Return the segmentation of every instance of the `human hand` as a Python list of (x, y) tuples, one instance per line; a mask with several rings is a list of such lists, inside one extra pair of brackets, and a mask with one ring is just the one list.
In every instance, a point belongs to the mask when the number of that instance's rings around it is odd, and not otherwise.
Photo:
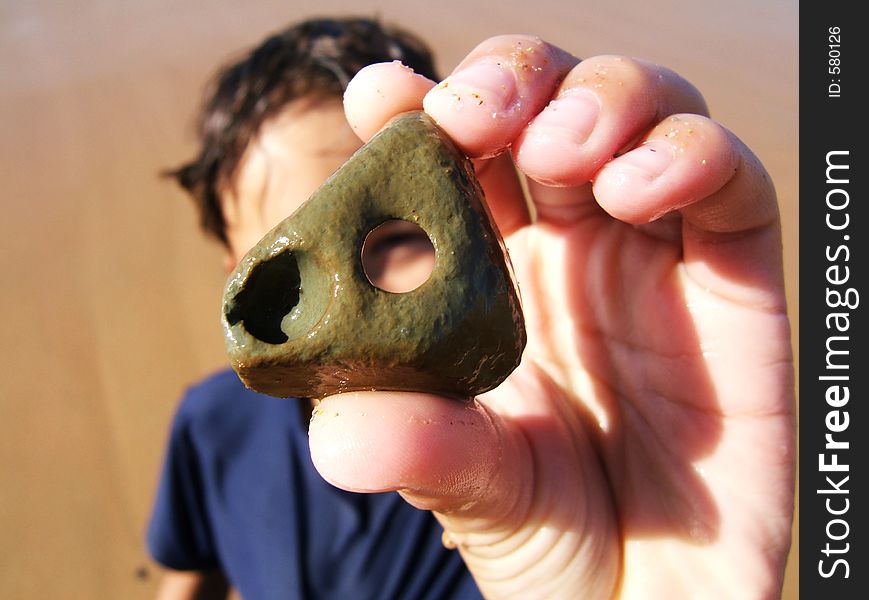
[[(780, 228), (773, 185), (759, 161), (737, 137), (708, 118), (703, 96), (682, 78), (660, 66), (612, 55), (579, 60), (533, 37), (503, 35), (481, 43), (445, 82), (436, 85), (393, 63), (368, 67), (353, 80), (344, 99), (348, 120), (365, 142), (395, 114), (422, 106), (475, 162), (491, 210), (507, 244), (520, 286), (528, 338), (521, 365), (501, 386), (468, 404), (427, 394), (369, 392), (329, 396), (316, 408), (310, 431), (312, 457), (322, 476), (341, 488), (367, 492), (397, 490), (414, 506), (433, 510), (445, 529), (445, 544), (457, 546), (484, 594), (491, 598), (765, 598), (778, 596), (790, 537), (795, 453), (792, 356), (783, 285)], [(514, 165), (527, 175), (533, 209), (528, 209)]]

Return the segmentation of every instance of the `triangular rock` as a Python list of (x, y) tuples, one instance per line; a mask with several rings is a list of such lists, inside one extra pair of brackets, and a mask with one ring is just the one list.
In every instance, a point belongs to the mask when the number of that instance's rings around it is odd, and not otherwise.
[[(361, 149), (300, 208), (270, 232), (242, 260), (228, 280), (224, 294), (223, 319), (227, 349), (235, 370), (248, 387), (273, 396), (317, 397), (354, 390), (391, 390), (422, 391), (470, 397), (498, 386), (519, 363), (526, 339), (518, 294), (501, 237), (491, 219), (470, 163), (424, 113), (409, 113), (398, 118)], [(429, 236), (435, 249), (435, 264), (429, 280), (408, 293), (389, 293), (371, 285), (362, 267), (360, 252), (367, 233), (392, 218), (417, 223)]]

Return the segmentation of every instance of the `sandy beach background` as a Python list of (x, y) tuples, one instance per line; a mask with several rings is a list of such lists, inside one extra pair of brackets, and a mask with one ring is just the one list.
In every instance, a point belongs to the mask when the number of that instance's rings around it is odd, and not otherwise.
[[(0, 2), (0, 244), (2, 256), (0, 387), (0, 593), (3, 598), (150, 598), (160, 573), (144, 552), (143, 537), (170, 419), (183, 387), (225, 364), (217, 317), (224, 278), (218, 248), (201, 237), (189, 201), (158, 176), (159, 171), (188, 157), (193, 151), (192, 119), (203, 84), (213, 68), (289, 22), (307, 16), (362, 14), (401, 24), (421, 33), (439, 53), (439, 69), (446, 74), (478, 41), (498, 33), (534, 33), (581, 56), (617, 52), (667, 64), (703, 90), (714, 117), (741, 136), (765, 162), (776, 183), (782, 207), (790, 310), (797, 318), (798, 16), (796, 0), (733, 0), (726, 2), (613, 0), (457, 1), (342, 0), (233, 2), (228, 0), (106, 0), (5, 2)], [(784, 599), (797, 599), (796, 560), (791, 557)]]

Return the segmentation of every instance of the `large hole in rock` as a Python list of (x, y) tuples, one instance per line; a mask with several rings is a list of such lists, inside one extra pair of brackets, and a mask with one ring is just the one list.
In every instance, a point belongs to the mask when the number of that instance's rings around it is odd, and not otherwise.
[(227, 315), (227, 320), (231, 326), (242, 321), (245, 329), (253, 336), (267, 343), (278, 344), (288, 341), (288, 337), (281, 327), (282, 321), (299, 302), (301, 281), (298, 263), (293, 251), (285, 251), (271, 259), (261, 263), (254, 268), (243, 288), (237, 295)]
[(395, 293), (405, 293), (416, 289), (428, 280), (434, 268), (435, 260), (435, 249), (427, 233), (420, 227), (414, 223), (402, 220), (389, 220), (371, 230), (366, 237), (362, 248), (361, 257), (363, 269), (370, 283), (376, 287), (385, 291)]

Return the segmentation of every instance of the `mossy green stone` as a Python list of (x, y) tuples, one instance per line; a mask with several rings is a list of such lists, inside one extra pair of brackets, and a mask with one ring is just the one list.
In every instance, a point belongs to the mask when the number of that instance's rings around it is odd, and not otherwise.
[[(431, 392), (468, 398), (498, 386), (519, 365), (526, 338), (519, 298), (503, 242), (491, 218), (470, 162), (460, 153), (449, 138), (422, 112), (401, 115), (352, 157), (306, 203), (263, 238), (241, 261), (224, 288), (223, 320), (227, 350), (234, 368), (248, 387), (273, 396), (319, 397), (354, 390), (395, 390)], [(361, 249), (367, 233), (379, 225), (394, 218), (415, 223), (427, 233), (435, 249), (435, 264), (429, 280), (408, 293), (389, 293), (370, 284), (361, 264)]]

